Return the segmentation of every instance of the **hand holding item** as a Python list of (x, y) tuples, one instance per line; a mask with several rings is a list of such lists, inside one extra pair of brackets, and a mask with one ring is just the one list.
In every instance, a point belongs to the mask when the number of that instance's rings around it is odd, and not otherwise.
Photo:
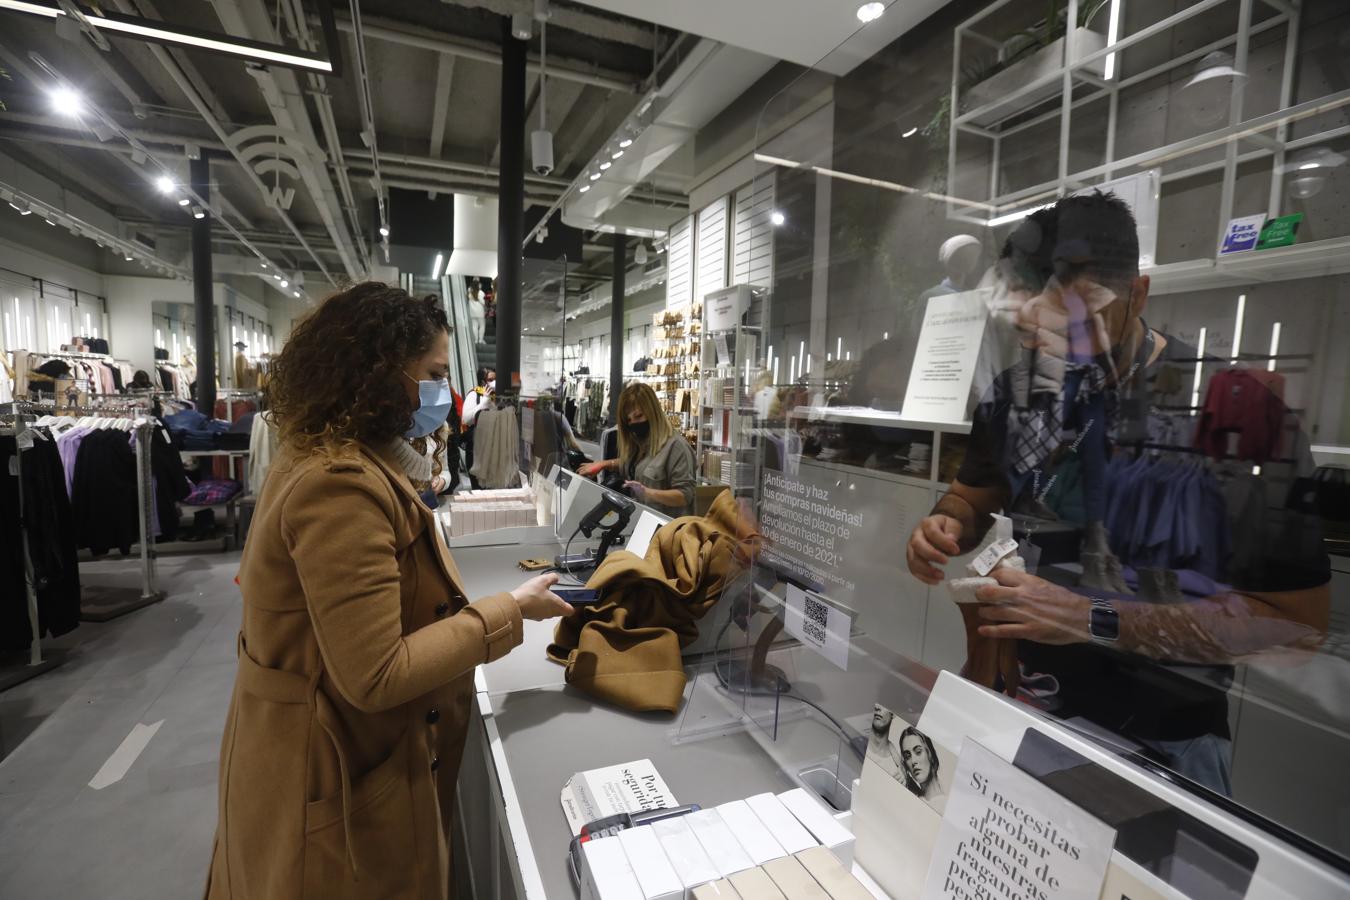
[(979, 607), (979, 635), (988, 638), (1019, 639), (1054, 645), (1085, 643), (1091, 640), (1088, 630), (1091, 600), (1068, 589), (1014, 568), (1001, 566), (990, 574), (999, 584), (980, 587), (976, 592), (977, 598), (985, 604)]
[(944, 577), (943, 570), (937, 567), (947, 564), (950, 556), (960, 555), (959, 543), (963, 530), (962, 522), (952, 517), (942, 514), (935, 514), (924, 518), (912, 533), (907, 548), (907, 560), (910, 572), (918, 579), (929, 585), (937, 585)]
[(628, 480), (624, 482), (624, 488), (631, 497), (641, 503), (646, 503), (648, 488), (640, 482), (633, 480)]
[(548, 573), (528, 580), (510, 593), (516, 601), (524, 618), (541, 621), (562, 616), (571, 616), (574, 608), (550, 590), (560, 578), (556, 573)]
[(577, 469), (577, 473), (583, 477), (592, 478), (599, 474), (606, 468), (606, 464), (603, 460), (599, 462), (593, 462), (585, 463)]

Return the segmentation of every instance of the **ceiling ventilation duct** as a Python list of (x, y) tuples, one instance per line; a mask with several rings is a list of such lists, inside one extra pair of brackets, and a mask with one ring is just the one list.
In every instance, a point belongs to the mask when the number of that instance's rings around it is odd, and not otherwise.
[(496, 278), (498, 270), (498, 200), (479, 196), (455, 194), (453, 207), (454, 213), (452, 252), (445, 270), (446, 275), (482, 276)]

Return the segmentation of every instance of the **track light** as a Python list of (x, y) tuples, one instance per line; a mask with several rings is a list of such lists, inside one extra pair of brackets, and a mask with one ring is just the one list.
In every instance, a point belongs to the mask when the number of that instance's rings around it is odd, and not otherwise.
[(262, 262), (261, 263), (261, 268), (266, 269), (268, 268), (268, 263), (264, 261)]
[(297, 299), (301, 297), (301, 293), (299, 291), (295, 291), (294, 290), (293, 295)]
[(624, 151), (622, 149), (613, 153), (611, 158), (615, 160), (619, 159), (624, 155)]
[(125, 261), (129, 262), (133, 261), (133, 257), (129, 255), (125, 255), (124, 258)]
[(386, 226), (381, 226), (379, 229), (379, 234), (384, 238), (388, 238), (390, 235), (390, 229)]
[(606, 161), (601, 163), (599, 167), (601, 171), (605, 171), (612, 167), (612, 162)]
[(285, 279), (280, 280), (280, 285), (282, 289), (289, 287), (289, 282)]
[(579, 193), (587, 193), (590, 189), (590, 185), (582, 185), (579, 189)]
[(633, 139), (629, 138), (625, 138), (619, 142), (619, 147), (625, 149), (633, 144)]
[(600, 179), (602, 175), (598, 172), (594, 172), (589, 177), (591, 181), (596, 181)]
[(162, 175), (155, 179), (155, 184), (158, 190), (164, 194), (169, 194), (173, 192), (175, 188), (175, 184), (172, 178), (166, 175)]
[(192, 211), (194, 219), (201, 219), (205, 218), (205, 211), (200, 208), (194, 206)]
[(178, 205), (181, 207), (187, 207), (190, 203), (190, 199), (185, 197), (178, 200)]

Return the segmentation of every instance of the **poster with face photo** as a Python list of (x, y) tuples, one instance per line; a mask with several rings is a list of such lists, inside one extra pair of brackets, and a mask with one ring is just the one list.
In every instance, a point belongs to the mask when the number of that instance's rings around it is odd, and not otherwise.
[(866, 757), (877, 768), (940, 814), (944, 811), (947, 793), (947, 781), (955, 770), (956, 757), (945, 748), (938, 747), (929, 737), (882, 705), (876, 704), (873, 710)]

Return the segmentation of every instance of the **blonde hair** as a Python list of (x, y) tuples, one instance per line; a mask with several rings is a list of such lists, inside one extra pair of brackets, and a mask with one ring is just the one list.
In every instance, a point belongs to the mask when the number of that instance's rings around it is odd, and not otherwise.
[[(619, 454), (626, 467), (642, 457), (651, 455), (668, 441), (675, 432), (659, 402), (656, 393), (650, 385), (640, 382), (633, 382), (626, 386), (620, 394), (617, 407)], [(649, 432), (645, 441), (641, 441), (629, 431), (628, 416), (634, 410), (641, 411), (649, 424)]]

